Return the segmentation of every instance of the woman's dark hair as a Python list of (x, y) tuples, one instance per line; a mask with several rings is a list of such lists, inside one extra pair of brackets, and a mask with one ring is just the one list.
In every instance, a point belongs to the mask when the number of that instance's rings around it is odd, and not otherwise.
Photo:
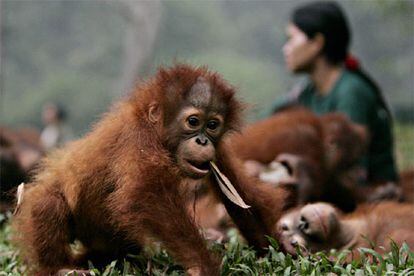
[[(388, 104), (384, 97), (382, 92), (380, 88), (375, 81), (371, 78), (367, 72), (360, 67), (356, 67), (358, 68), (352, 69), (353, 72), (359, 76), (369, 84), (375, 92), (377, 99), (379, 103), (384, 109), (387, 113), (390, 119), (392, 119), (392, 114)], [(390, 120), (390, 123), (392, 123), (392, 120)]]
[[(322, 53), (331, 64), (338, 64), (346, 61), (351, 40), (351, 32), (349, 28), (347, 20), (343, 11), (337, 3), (332, 1), (318, 1), (304, 4), (296, 8), (293, 12), (291, 22), (303, 32), (311, 39), (315, 37), (319, 33), (323, 35), (325, 39), (325, 44)], [(369, 84), (373, 89), (381, 106), (386, 110), (391, 118), (391, 113), (379, 87), (373, 79), (363, 70), (359, 67), (349, 69), (357, 74)]]
[(308, 37), (312, 39), (319, 33), (323, 35), (325, 39), (325, 44), (322, 52), (331, 64), (337, 64), (343, 62), (347, 55), (351, 37), (351, 33), (345, 15), (340, 7), (337, 3), (328, 1), (319, 1), (305, 4), (298, 7), (294, 10), (291, 19), (292, 23), (305, 33)]

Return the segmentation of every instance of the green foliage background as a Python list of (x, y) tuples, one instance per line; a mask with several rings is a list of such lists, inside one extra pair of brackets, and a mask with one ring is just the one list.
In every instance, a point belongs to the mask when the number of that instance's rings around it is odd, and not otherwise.
[[(126, 19), (122, 17), (115, 1), (22, 1), (2, 0), (1, 21), (2, 60), (1, 91), (1, 113), (0, 124), (19, 126), (33, 124), (40, 127), (40, 109), (45, 101), (57, 101), (66, 105), (70, 114), (70, 123), (79, 135), (87, 131), (91, 125), (121, 93), (113, 90), (120, 77), (123, 38), (125, 34)], [(207, 65), (220, 73), (239, 89), (242, 98), (251, 104), (249, 119), (256, 120), (260, 111), (269, 106), (271, 101), (284, 94), (298, 80), (285, 71), (281, 49), (285, 39), (284, 31), (291, 9), (304, 1), (161, 1), (161, 21), (152, 54), (148, 58), (149, 67), (138, 78), (143, 78), (153, 73), (159, 65), (169, 65), (175, 60)], [(363, 64), (379, 82), (400, 118), (414, 119), (413, 66), (414, 47), (412, 38), (414, 25), (414, 1), (388, 1), (342, 1), (341, 3), (349, 17), (354, 34), (352, 52), (361, 58)]]
[[(99, 117), (122, 93), (113, 90), (120, 77), (122, 57), (122, 45), (126, 27), (126, 19), (120, 14), (116, 1), (23, 1), (1, 0), (1, 40), (2, 44), (0, 86), (0, 123), (15, 127), (28, 126), (41, 127), (40, 114), (42, 105), (49, 101), (56, 101), (65, 105), (69, 114), (69, 123), (79, 136), (86, 132)], [(156, 41), (152, 53), (148, 58), (148, 68), (137, 76), (138, 80), (154, 73), (159, 65), (170, 65), (175, 61), (183, 61), (198, 65), (207, 64), (211, 69), (219, 71), (225, 78), (238, 88), (241, 98), (251, 105), (247, 113), (248, 120), (256, 120), (270, 106), (271, 102), (286, 93), (302, 77), (292, 77), (284, 68), (281, 49), (285, 40), (284, 29), (289, 19), (289, 14), (293, 7), (307, 1), (194, 1), (161, 1), (161, 20)], [(414, 1), (373, 1), (350, 1), (340, 2), (348, 16), (353, 32), (352, 52), (361, 58), (362, 63), (383, 88), (383, 92), (389, 100), (398, 120), (414, 123), (414, 39)], [(414, 131), (408, 127), (401, 128), (395, 128), (398, 140), (403, 144), (403, 152), (398, 154), (402, 169), (414, 165), (413, 151)]]

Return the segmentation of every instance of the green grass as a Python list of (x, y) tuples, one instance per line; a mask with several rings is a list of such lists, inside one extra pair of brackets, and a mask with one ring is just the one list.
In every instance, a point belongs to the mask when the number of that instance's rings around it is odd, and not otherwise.
[(396, 157), (398, 166), (400, 170), (404, 170), (409, 168), (414, 169), (414, 125), (402, 124), (396, 124), (394, 130), (395, 139), (396, 147)]
[[(324, 275), (330, 273), (334, 273), (338, 275), (414, 275), (414, 252), (405, 244), (400, 248), (393, 244), (391, 252), (382, 256), (370, 249), (360, 249), (363, 258), (347, 263), (345, 261), (350, 251), (321, 253), (295, 258), (289, 255), (279, 252), (277, 242), (271, 239), (271, 243), (264, 257), (257, 257), (256, 252), (240, 241), (235, 230), (229, 230), (230, 242), (223, 244), (213, 244), (211, 250), (223, 256), (222, 261), (222, 275)], [(128, 260), (117, 260), (107, 265), (105, 269), (99, 270), (90, 265), (93, 275), (103, 276), (138, 275), (183, 275), (184, 271), (181, 267), (175, 264), (165, 251), (161, 250), (157, 252), (146, 251), (136, 256), (128, 256)], [(6, 224), (2, 228), (0, 234), (0, 275), (25, 275), (26, 268), (20, 261), (17, 253), (9, 244), (10, 227)]]
[[(231, 239), (227, 244), (214, 244), (211, 250), (223, 256), (222, 267), (222, 275), (325, 275), (331, 273), (338, 275), (414, 275), (414, 252), (404, 245), (400, 248), (394, 245), (389, 253), (382, 256), (370, 249), (360, 249), (362, 256), (360, 260), (347, 264), (345, 260), (350, 251), (338, 252), (319, 253), (309, 256), (301, 256), (297, 258), (293, 258), (278, 251), (278, 244), (272, 240), (265, 256), (258, 257), (256, 252), (240, 241), (235, 230), (229, 232)], [(132, 275), (184, 275), (184, 270), (173, 262), (172, 258), (164, 251), (152, 252), (148, 250), (137, 256), (129, 256), (127, 260), (120, 260), (114, 261), (101, 271), (93, 269), (93, 264), (89, 264), (94, 274), (103, 276)], [(26, 268), (19, 259), (18, 252), (9, 244), (10, 230), (8, 223), (3, 223), (0, 229), (0, 276), (7, 275), (25, 275)], [(395, 128), (397, 160), (400, 169), (414, 168), (414, 126), (397, 124)], [(6, 217), (0, 214), (0, 224)]]

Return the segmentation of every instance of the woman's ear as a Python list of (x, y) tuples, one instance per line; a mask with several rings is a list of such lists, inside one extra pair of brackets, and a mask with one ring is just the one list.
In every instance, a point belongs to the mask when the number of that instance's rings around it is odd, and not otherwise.
[(312, 40), (312, 44), (316, 52), (321, 52), (324, 47), (325, 43), (325, 38), (323, 34), (319, 33), (317, 33)]

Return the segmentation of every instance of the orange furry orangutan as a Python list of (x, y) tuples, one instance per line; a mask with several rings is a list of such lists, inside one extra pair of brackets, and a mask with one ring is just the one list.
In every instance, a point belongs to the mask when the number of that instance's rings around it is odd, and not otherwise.
[[(128, 99), (121, 102), (98, 122), (92, 131), (84, 137), (49, 155), (43, 162), (32, 183), (27, 185), (13, 223), (16, 243), (32, 269), (41, 275), (61, 273), (67, 269), (85, 269), (87, 259), (99, 265), (129, 253), (135, 253), (150, 240), (158, 239), (189, 275), (219, 275), (221, 261), (209, 251), (193, 219), (188, 213), (181, 185), (202, 179), (208, 180), (215, 193), (220, 197), (234, 221), (250, 244), (261, 249), (268, 243), (265, 235), (270, 235), (273, 226), (293, 199), (290, 191), (257, 184), (243, 174), (241, 166), (231, 155), (225, 141), (225, 135), (238, 127), (241, 105), (235, 98), (235, 90), (218, 75), (203, 68), (196, 68), (186, 65), (176, 65), (171, 68), (159, 70), (156, 76), (139, 86)], [(250, 208), (246, 210), (235, 204), (221, 192), (218, 181), (211, 172), (211, 160), (228, 177), (241, 197)], [(80, 241), (84, 248), (83, 252), (72, 252), (70, 245), (74, 240)]]
[(329, 201), (344, 211), (349, 212), (356, 208), (356, 197), (354, 193), (354, 183), (349, 184), (347, 178), (350, 171), (362, 155), (367, 145), (367, 132), (362, 126), (352, 123), (344, 114), (332, 113), (319, 116), (304, 108), (297, 107), (274, 115), (268, 118), (252, 124), (243, 129), (241, 134), (232, 136), (232, 146), (238, 157), (244, 161), (247, 173), (259, 177), (266, 182), (273, 182), (272, 177), (276, 182), (280, 182), (278, 176), (261, 177), (263, 172), (272, 172), (271, 165), (267, 167), (274, 160), (288, 167), (298, 183), (298, 200), (300, 204), (318, 201)]
[(384, 202), (376, 204), (367, 204), (359, 206), (353, 213), (342, 215), (331, 204), (319, 202), (319, 203), (309, 204), (291, 211), (284, 215), (279, 221), (275, 230), (280, 238), (280, 242), (286, 251), (294, 255), (296, 254), (296, 247), (299, 247), (306, 252), (314, 253), (322, 250), (326, 251), (332, 249), (355, 249), (359, 247), (372, 247), (376, 250), (382, 252), (390, 252), (390, 242), (393, 241), (400, 246), (405, 242), (413, 249), (414, 245), (414, 205), (406, 203)]

